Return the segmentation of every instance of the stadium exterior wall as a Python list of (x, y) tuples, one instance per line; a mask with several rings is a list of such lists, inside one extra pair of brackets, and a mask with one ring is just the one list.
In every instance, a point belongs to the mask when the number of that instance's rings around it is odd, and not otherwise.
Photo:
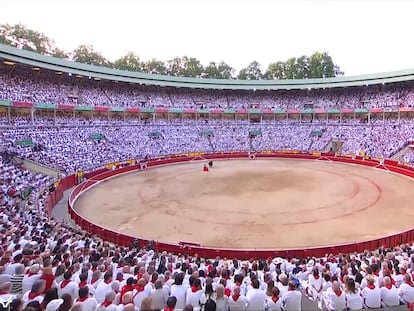
[[(196, 247), (192, 245), (178, 245), (155, 242), (153, 246), (156, 250), (178, 253), (198, 254), (203, 257), (212, 258), (217, 256), (242, 259), (276, 257), (290, 257), (302, 258), (310, 256), (321, 257), (329, 253), (337, 254), (344, 253), (362, 252), (366, 250), (372, 250), (382, 246), (391, 247), (404, 243), (414, 242), (414, 228), (406, 231), (376, 239), (346, 244), (324, 246), (311, 248), (283, 249), (219, 249), (203, 247)], [(45, 206), (49, 214), (57, 202), (63, 198), (63, 192), (75, 186), (69, 197), (68, 204), (68, 212), (75, 223), (85, 230), (105, 240), (124, 246), (131, 246), (136, 238), (140, 247), (146, 247), (150, 241), (133, 236), (106, 229), (85, 219), (73, 209), (73, 205), (77, 197), (95, 183), (119, 174), (134, 171), (139, 171), (139, 165), (131, 164), (131, 160), (124, 163), (117, 163), (118, 169), (102, 168), (84, 175), (87, 180), (78, 185), (78, 175), (71, 175), (61, 179), (56, 189), (49, 197)], [(414, 170), (395, 161), (376, 159), (365, 159), (359, 156), (340, 156), (330, 153), (273, 152), (267, 151), (255, 154), (255, 158), (290, 158), (331, 161), (354, 164), (385, 169), (414, 178)], [(249, 154), (245, 152), (234, 152), (236, 153), (194, 154), (177, 155), (150, 161), (147, 167), (199, 160), (201, 155), (204, 159), (249, 159)]]

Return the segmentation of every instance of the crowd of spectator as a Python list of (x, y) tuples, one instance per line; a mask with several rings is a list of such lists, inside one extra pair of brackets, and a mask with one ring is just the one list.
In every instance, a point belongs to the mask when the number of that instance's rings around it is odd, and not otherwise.
[(414, 84), (409, 82), (381, 85), (373, 85), (350, 88), (343, 88), (281, 91), (249, 91), (217, 90), (213, 91), (182, 88), (167, 88), (100, 80), (63, 73), (56, 74), (48, 71), (34, 71), (29, 68), (17, 66), (11, 70), (9, 66), (0, 65), (0, 100), (4, 100), (49, 103), (120, 107), (157, 107), (190, 109), (207, 108), (237, 109), (260, 108), (285, 109), (324, 108), (386, 108), (413, 107)]
[[(297, 150), (302, 152), (323, 151), (330, 151), (332, 141), (341, 141), (342, 147), (338, 152), (345, 154), (358, 154), (362, 152), (373, 157), (388, 158), (406, 146), (413, 137), (414, 122), (409, 120), (396, 124), (392, 120), (381, 124), (342, 124), (338, 125), (311, 123), (298, 124), (281, 122), (276, 124), (250, 124), (234, 121), (203, 123), (198, 123), (192, 120), (176, 123), (158, 119), (155, 123), (129, 122), (115, 121), (111, 124), (101, 124), (100, 120), (78, 121), (70, 118), (61, 120), (56, 125), (40, 118), (36, 120), (40, 126), (15, 126), (4, 128), (0, 137), (0, 147), (11, 152), (16, 152), (21, 156), (35, 161), (66, 173), (71, 173), (81, 170), (88, 170), (111, 162), (148, 156), (157, 157), (172, 154), (196, 152), (234, 151), (287, 150)], [(30, 140), (39, 148), (31, 146), (18, 146), (17, 141)], [(99, 140), (90, 139), (93, 134), (100, 134), (104, 137)], [(250, 138), (248, 133), (259, 130), (260, 134)]]
[[(322, 258), (258, 258), (244, 261), (226, 258), (202, 258), (196, 255), (174, 254), (154, 250), (151, 245), (143, 249), (113, 245), (66, 223), (51, 219), (44, 207), (55, 179), (39, 173), (34, 174), (4, 156), (0, 156), (0, 305), (11, 300), (10, 311), (136, 311), (157, 310), (244, 311), (269, 310), (300, 311), (305, 305), (328, 310), (356, 310), (414, 304), (414, 246), (406, 245), (388, 249), (383, 248), (358, 254), (328, 255)], [(167, 119), (161, 118), (142, 120), (134, 117), (98, 115), (91, 117), (70, 112), (20, 114), (15, 111), (11, 114), (2, 110), (0, 114), (0, 152), (17, 154), (68, 174), (81, 170), (89, 170), (107, 163), (129, 159), (192, 152), (282, 150), (315, 151), (329, 151), (332, 141), (340, 141), (342, 146), (338, 152), (356, 154), (362, 151), (373, 157), (389, 157), (399, 151), (413, 139), (414, 123), (411, 119), (374, 119), (369, 123), (361, 119), (331, 120), (265, 120), (254, 125), (247, 120), (208, 119), (198, 120), (186, 118)], [(374, 86), (351, 89), (271, 92), (215, 91), (160, 88), (99, 81), (62, 74), (51, 76), (42, 72), (18, 68), (11, 72), (0, 66), (0, 100), (7, 100), (121, 107), (236, 108), (266, 108), (301, 109), (309, 106), (329, 108), (391, 107), (412, 106), (414, 99), (414, 87), (410, 83), (393, 86)], [(406, 161), (414, 161), (414, 154), (411, 150), (405, 156)], [(18, 141), (31, 141), (30, 147), (18, 145)], [(96, 140), (97, 134), (104, 136)]]

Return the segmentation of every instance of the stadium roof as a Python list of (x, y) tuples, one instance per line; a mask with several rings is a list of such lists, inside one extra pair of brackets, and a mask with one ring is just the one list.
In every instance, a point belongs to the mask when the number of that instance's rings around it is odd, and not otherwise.
[(145, 73), (133, 72), (103, 67), (79, 63), (43, 55), (33, 52), (19, 49), (6, 45), (0, 44), (0, 58), (11, 61), (16, 63), (20, 63), (35, 67), (90, 77), (94, 78), (150, 85), (178, 87), (209, 89), (248, 90), (283, 90), (346, 87), (409, 81), (414, 79), (414, 69), (404, 70), (392, 72), (356, 76), (316, 79), (273, 80), (235, 80), (191, 78), (149, 74)]

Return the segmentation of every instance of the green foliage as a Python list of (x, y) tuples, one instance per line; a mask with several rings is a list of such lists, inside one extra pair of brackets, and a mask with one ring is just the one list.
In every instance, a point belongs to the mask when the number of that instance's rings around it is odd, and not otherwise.
[(163, 75), (167, 74), (167, 69), (164, 62), (156, 59), (151, 59), (151, 60), (146, 62), (142, 64), (143, 68), (143, 72), (144, 71), (151, 74), (158, 74)]
[(113, 67), (113, 66), (110, 61), (103, 57), (101, 53), (94, 50), (93, 46), (89, 45), (79, 45), (73, 52), (73, 60), (77, 62), (89, 64), (98, 66)]
[(246, 68), (241, 69), (237, 78), (241, 80), (259, 80), (263, 78), (263, 75), (261, 71), (260, 65), (261, 64), (256, 61), (252, 61)]
[(11, 25), (7, 24), (0, 24), (0, 43), (6, 44), (42, 54), (47, 55), (52, 55), (55, 48), (54, 41), (42, 33), (28, 28), (22, 24)]
[(278, 62), (269, 64), (265, 74), (266, 79), (297, 79), (320, 78), (334, 77), (343, 75), (339, 66), (335, 65), (330, 55), (326, 52), (320, 53), (321, 52), (316, 52), (309, 57), (305, 55), (298, 58), (291, 58), (284, 62)]
[(201, 63), (198, 59), (191, 57), (183, 56), (185, 57), (177, 57), (171, 60), (167, 61), (167, 75), (186, 77), (201, 77), (204, 69)]
[(207, 78), (224, 79), (231, 79), (234, 75), (235, 69), (230, 66), (224, 62), (223, 61), (218, 64), (214, 62), (210, 62), (204, 69), (203, 77)]
[(143, 63), (141, 62), (140, 61), (139, 57), (132, 52), (128, 52), (128, 53), (119, 59), (114, 62), (114, 68), (123, 70), (136, 71), (138, 72), (143, 71)]

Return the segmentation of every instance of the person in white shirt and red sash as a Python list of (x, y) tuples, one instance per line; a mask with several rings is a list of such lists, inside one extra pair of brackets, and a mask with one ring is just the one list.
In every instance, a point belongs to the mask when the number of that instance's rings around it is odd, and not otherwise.
[(390, 277), (386, 276), (383, 280), (384, 286), (380, 288), (382, 305), (384, 307), (389, 307), (398, 306), (400, 303), (398, 292), (396, 288), (392, 283)]
[(228, 305), (229, 307), (229, 311), (245, 311), (247, 302), (245, 297), (240, 294), (241, 293), (241, 289), (239, 286), (235, 286), (233, 289), (233, 294), (229, 297), (229, 301)]
[(398, 294), (402, 303), (407, 304), (408, 307), (410, 311), (414, 311), (414, 285), (411, 279), (410, 273), (409, 275), (408, 273), (404, 275), (403, 282), (400, 286), (398, 290)]
[(326, 290), (327, 291), (322, 293), (322, 299), (327, 309), (328, 310), (333, 311), (337, 311), (344, 310), (346, 307), (346, 300), (345, 296), (346, 296), (345, 292), (341, 289), (340, 283), (337, 281), (333, 281), (332, 286)]
[(375, 286), (375, 279), (373, 275), (369, 275), (366, 277), (367, 285), (361, 292), (361, 295), (363, 299), (364, 306), (367, 308), (380, 308), (381, 306), (381, 295), (380, 290), (379, 288)]

